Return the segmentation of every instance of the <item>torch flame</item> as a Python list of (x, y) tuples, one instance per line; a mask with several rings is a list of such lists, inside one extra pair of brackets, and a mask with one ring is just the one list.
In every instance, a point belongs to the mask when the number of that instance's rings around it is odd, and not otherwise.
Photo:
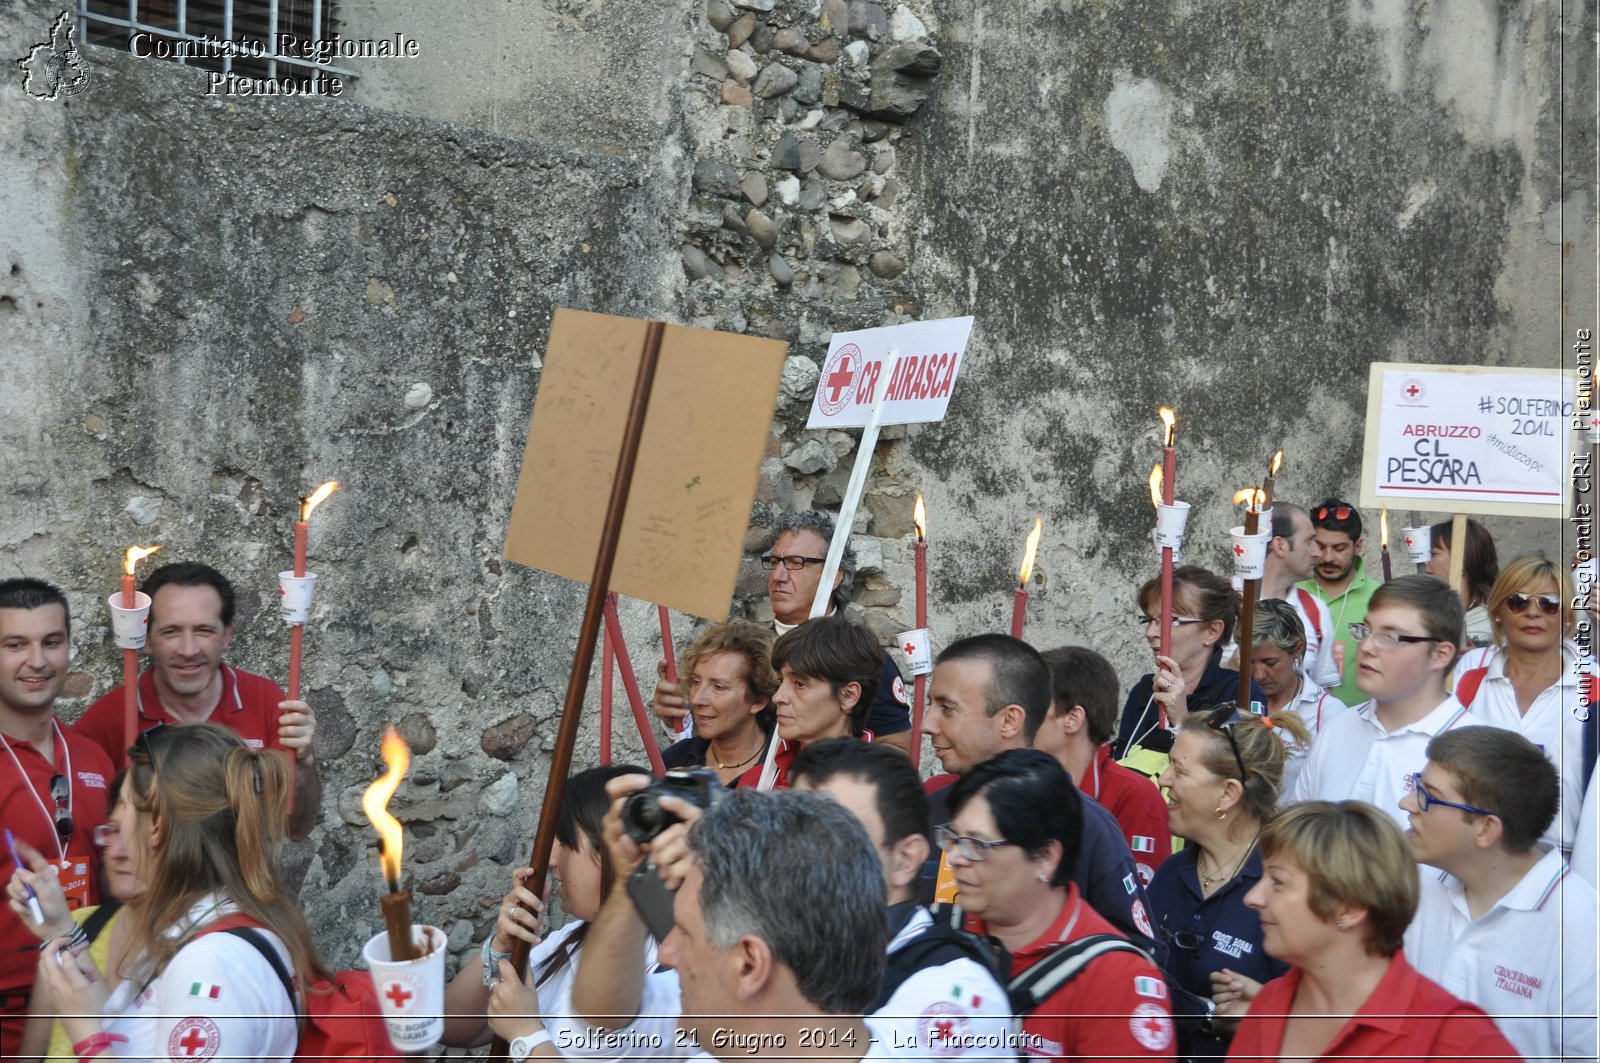
[(1281, 466), (1283, 458), (1283, 451), (1279, 449), (1274, 456), (1269, 464), (1269, 476), (1274, 477), (1276, 476)]
[(125, 572), (130, 576), (134, 576), (137, 563), (145, 557), (158, 551), (162, 547), (158, 545), (149, 547), (130, 547), (125, 553)]
[(1036, 517), (1035, 524), (1026, 541), (1025, 552), (1019, 576), (1019, 585), (1024, 587), (1028, 584), (1042, 531), (1042, 518)]
[(1258, 509), (1265, 502), (1265, 493), (1259, 488), (1250, 487), (1239, 490), (1233, 497), (1233, 505), (1244, 503), (1249, 507)]
[(1152, 504), (1158, 506), (1162, 503), (1164, 478), (1162, 465), (1158, 462), (1153, 465), (1148, 482)]
[(913, 517), (913, 523), (919, 542), (925, 540), (926, 534), (926, 514), (923, 496), (919, 493), (916, 498)]
[(309, 519), (311, 512), (340, 486), (337, 481), (330, 481), (322, 484), (309, 496), (303, 500), (300, 519), (304, 521)]
[(1159, 409), (1159, 416), (1165, 426), (1165, 437), (1164, 446), (1171, 448), (1174, 444), (1176, 417), (1173, 410), (1164, 406)]
[(1387, 550), (1388, 543), (1387, 510), (1383, 508), (1380, 512), (1381, 548)]
[(408, 746), (392, 725), (386, 728), (381, 745), (381, 752), (387, 767), (385, 774), (368, 787), (363, 796), (362, 804), (365, 814), (382, 839), (381, 861), (384, 878), (392, 889), (398, 889), (401, 872), (402, 826), (387, 810), (386, 806), (398, 788), (409, 766), (410, 754)]

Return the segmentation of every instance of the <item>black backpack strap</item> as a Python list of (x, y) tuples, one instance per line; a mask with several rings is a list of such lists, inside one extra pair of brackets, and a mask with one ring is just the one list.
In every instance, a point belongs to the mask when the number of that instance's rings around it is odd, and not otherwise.
[(88, 941), (94, 942), (106, 926), (122, 907), (121, 902), (113, 898), (109, 898), (100, 905), (84, 920), (82, 927)]
[[(945, 911), (935, 911), (933, 924), (904, 946), (889, 955), (879, 996), (870, 1010), (874, 1012), (884, 1007), (903, 983), (919, 971), (963, 959), (970, 959), (991, 975), (1001, 986), (1006, 982), (1005, 965), (999, 945), (961, 928), (959, 913), (953, 925)], [(956, 907), (941, 905), (939, 909)]]
[(293, 980), (277, 951), (256, 929), (249, 927), (234, 927), (220, 932), (234, 936), (249, 943), (266, 959), (280, 980), (291, 1006), (295, 1011), (297, 1027), (303, 1025), (304, 1017), (300, 1010), (298, 997), (294, 989)]
[(1096, 959), (1105, 954), (1119, 951), (1131, 953), (1149, 961), (1150, 956), (1126, 939), (1116, 934), (1094, 934), (1074, 941), (1055, 950), (1009, 981), (1007, 988), (1014, 1015), (1019, 1017), (1032, 1012), (1042, 1002), (1071, 981)]

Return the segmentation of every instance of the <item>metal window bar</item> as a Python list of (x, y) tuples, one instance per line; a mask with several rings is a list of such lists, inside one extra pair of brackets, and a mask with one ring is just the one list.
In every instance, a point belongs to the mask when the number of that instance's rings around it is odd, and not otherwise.
[[(106, 12), (91, 9), (92, 0), (78, 0), (78, 16), (86, 40), (90, 24), (126, 30), (131, 34), (142, 31), (168, 40), (196, 43), (213, 43), (219, 39), (191, 33), (188, 28), (190, 11), (188, 0), (176, 0), (173, 27), (140, 20), (139, 0), (126, 0), (127, 17), (119, 18)], [(267, 63), (267, 79), (276, 80), (289, 75), (278, 71), (278, 64), (309, 73), (324, 72), (353, 80), (360, 75), (355, 70), (281, 52), (278, 47), (280, 20), (279, 0), (269, 0), (267, 11), (268, 32), (259, 57)], [(310, 37), (313, 51), (324, 41), (323, 24), (324, 0), (311, 0)], [(216, 0), (222, 15), (222, 41), (233, 41), (235, 0)], [(233, 56), (220, 56), (224, 73), (232, 72)], [(187, 66), (189, 56), (179, 56), (171, 60)]]

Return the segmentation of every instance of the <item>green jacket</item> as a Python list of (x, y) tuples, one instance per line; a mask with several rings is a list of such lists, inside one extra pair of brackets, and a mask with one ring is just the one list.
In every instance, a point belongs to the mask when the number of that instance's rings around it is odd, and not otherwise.
[(1335, 659), (1339, 662), (1343, 679), (1337, 687), (1329, 688), (1329, 692), (1347, 705), (1355, 706), (1369, 699), (1356, 688), (1356, 657), (1358, 645), (1349, 633), (1349, 624), (1364, 622), (1371, 598), (1383, 582), (1367, 574), (1363, 559), (1357, 557), (1353, 577), (1342, 594), (1329, 598), (1313, 579), (1296, 584), (1297, 588), (1305, 589), (1325, 602), (1333, 620), (1334, 632), (1337, 636)]

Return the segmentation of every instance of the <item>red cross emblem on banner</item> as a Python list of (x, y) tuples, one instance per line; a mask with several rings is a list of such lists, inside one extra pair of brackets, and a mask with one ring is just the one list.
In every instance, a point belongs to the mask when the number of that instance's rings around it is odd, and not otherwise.
[(822, 380), (817, 397), (818, 407), (823, 414), (830, 417), (837, 414), (847, 405), (855, 388), (856, 381), (864, 365), (865, 359), (860, 350), (855, 344), (845, 344), (831, 354), (824, 367)]

